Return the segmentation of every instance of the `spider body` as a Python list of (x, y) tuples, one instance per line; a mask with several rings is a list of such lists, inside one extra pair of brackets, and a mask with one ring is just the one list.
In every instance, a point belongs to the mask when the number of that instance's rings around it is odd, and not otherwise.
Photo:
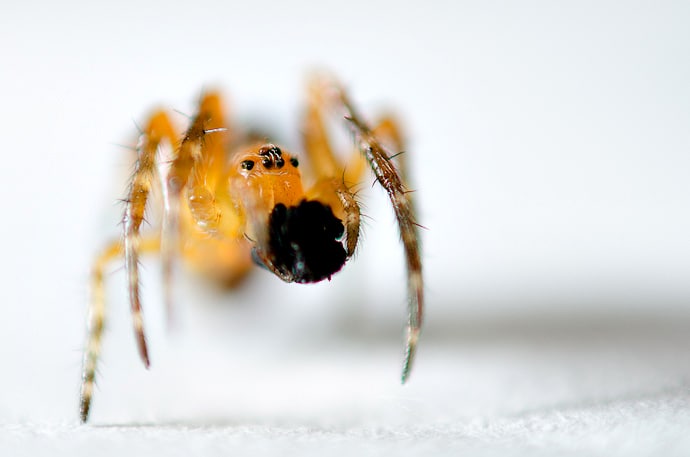
[(317, 282), (329, 277), (344, 266), (347, 257), (344, 249), (339, 241), (344, 232), (343, 223), (334, 215), (330, 206), (315, 200), (307, 200), (302, 184), (298, 159), (285, 153), (277, 146), (270, 143), (253, 148), (246, 154), (238, 156), (231, 165), (228, 181), (230, 192), (242, 196), (234, 207), (243, 214), (258, 206), (268, 214), (268, 221), (258, 229), (263, 233), (254, 233), (245, 226), (245, 234), (250, 239), (258, 239), (263, 236), (268, 239), (264, 246), (253, 246), (252, 257), (257, 264), (273, 271), (285, 281), (303, 283)]
[[(423, 305), (421, 264), (414, 211), (402, 177), (392, 159), (402, 147), (399, 129), (393, 119), (385, 118), (371, 130), (355, 111), (342, 88), (334, 80), (318, 79), (311, 84), (303, 126), (304, 155), (311, 181), (305, 186), (298, 158), (275, 144), (246, 140), (226, 126), (219, 97), (214, 93), (203, 95), (196, 115), (180, 141), (165, 112), (154, 113), (144, 128), (137, 149), (138, 156), (125, 204), (123, 238), (108, 245), (95, 262), (92, 277), (92, 297), (89, 310), (89, 331), (82, 372), (80, 419), (85, 423), (89, 413), (105, 316), (104, 269), (113, 260), (124, 257), (129, 299), (138, 349), (144, 365), (150, 366), (141, 310), (138, 267), (140, 253), (158, 253), (162, 262), (166, 306), (170, 306), (171, 263), (179, 256), (196, 269), (229, 285), (234, 285), (246, 275), (254, 263), (267, 269), (286, 282), (311, 283), (328, 279), (342, 268), (354, 252), (359, 239), (360, 209), (351, 187), (362, 180), (367, 164), (388, 194), (396, 215), (405, 252), (408, 280), (408, 314), (407, 339), (403, 370), (403, 383), (409, 374), (421, 323)], [(348, 164), (343, 164), (331, 150), (324, 121), (327, 110), (340, 111), (348, 121), (357, 141), (357, 147)], [(144, 236), (140, 231), (152, 187), (160, 184), (164, 211), (160, 230)], [(158, 149), (167, 142), (175, 152), (167, 169), (158, 156)], [(395, 149), (396, 154), (389, 154), (384, 143)]]

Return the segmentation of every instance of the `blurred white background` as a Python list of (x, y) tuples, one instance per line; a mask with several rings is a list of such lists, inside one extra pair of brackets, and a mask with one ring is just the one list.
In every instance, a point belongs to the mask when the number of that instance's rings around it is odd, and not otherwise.
[[(353, 0), (346, 2), (119, 2), (109, 5), (90, 2), (16, 2), (0, 5), (0, 129), (4, 151), (0, 182), (3, 204), (3, 264), (0, 298), (0, 361), (3, 367), (0, 421), (74, 421), (87, 297), (88, 270), (97, 250), (117, 233), (122, 197), (132, 155), (115, 144), (131, 144), (138, 123), (157, 105), (189, 113), (203, 87), (219, 87), (228, 95), (230, 112), (241, 122), (259, 122), (295, 151), (304, 82), (311, 69), (326, 68), (338, 75), (370, 118), (387, 109), (398, 113), (406, 125), (421, 223), (429, 229), (423, 233), (428, 315), (424, 338), (432, 341), (470, 332), (498, 335), (514, 321), (528, 327), (535, 321), (565, 329), (575, 319), (583, 328), (600, 320), (627, 322), (634, 319), (688, 322), (690, 309), (690, 9), (688, 2), (369, 2)], [(181, 324), (174, 339), (164, 333), (156, 260), (145, 261), (146, 316), (157, 374), (146, 374), (135, 358), (121, 272), (114, 266), (110, 284), (110, 320), (94, 414), (104, 421), (159, 420), (149, 397), (167, 384), (191, 367), (231, 360), (236, 378), (251, 377), (254, 362), (271, 374), (270, 364), (316, 345), (324, 345), (324, 359), (335, 335), (365, 353), (369, 344), (392, 343), (374, 363), (386, 364), (377, 381), (396, 384), (404, 318), (404, 269), (392, 213), (378, 188), (370, 190), (365, 212), (371, 216), (358, 257), (329, 283), (309, 287), (286, 285), (259, 270), (237, 294), (223, 295), (180, 271), (177, 287)], [(435, 357), (423, 338), (417, 376), (423, 376), (424, 357)], [(213, 379), (220, 385), (252, 386), (252, 380)], [(184, 394), (188, 404), (209, 402), (205, 395)], [(166, 411), (177, 418), (189, 414), (172, 406)]]

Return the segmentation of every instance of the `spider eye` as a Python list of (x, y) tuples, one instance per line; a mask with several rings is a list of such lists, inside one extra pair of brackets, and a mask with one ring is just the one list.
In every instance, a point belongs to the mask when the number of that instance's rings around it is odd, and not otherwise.
[(299, 166), (299, 162), (297, 158), (293, 157), (291, 159), (290, 157), (290, 162), (293, 167), (297, 168)]
[(251, 170), (254, 166), (254, 161), (250, 160), (245, 160), (241, 162), (241, 165), (242, 169), (247, 170)]
[(258, 153), (263, 156), (270, 155), (274, 155), (281, 156), (282, 152), (280, 148), (272, 144), (268, 144), (266, 145), (265, 145), (260, 148)]

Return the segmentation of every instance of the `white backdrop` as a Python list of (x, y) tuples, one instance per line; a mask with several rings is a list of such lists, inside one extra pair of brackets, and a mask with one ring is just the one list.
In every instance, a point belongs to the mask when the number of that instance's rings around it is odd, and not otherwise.
[[(568, 322), (628, 321), (631, 316), (677, 323), (690, 316), (690, 28), (690, 8), (686, 2), (434, 2), (355, 2), (123, 2), (106, 6), (90, 2), (18, 2), (0, 7), (0, 129), (4, 149), (0, 186), (3, 197), (0, 356), (3, 365), (0, 423), (74, 421), (90, 262), (100, 246), (117, 232), (124, 181), (130, 168), (129, 152), (115, 145), (131, 143), (135, 127), (154, 106), (189, 112), (203, 87), (219, 87), (228, 94), (233, 114), (242, 122), (257, 121), (270, 127), (294, 150), (305, 78), (311, 68), (327, 68), (339, 75), (366, 113), (396, 110), (408, 128), (409, 152), (423, 232), (428, 316), (424, 337), (431, 341), (455, 335), (538, 321), (568, 329)], [(242, 360), (269, 366), (278, 355), (300, 353), (300, 346), (335, 345), (330, 337), (340, 333), (349, 344), (400, 343), (404, 314), (404, 271), (392, 214), (377, 188), (372, 190), (365, 211), (371, 217), (357, 258), (329, 283), (310, 287), (286, 285), (260, 271), (235, 295), (225, 296), (182, 274), (177, 289), (182, 321), (177, 338), (164, 337), (156, 261), (145, 261), (146, 313), (158, 374), (146, 375), (136, 362), (121, 275), (114, 267), (110, 290), (111, 314), (96, 413), (104, 421), (158, 420), (146, 398), (158, 388), (167, 361), (181, 373), (194, 362), (216, 364), (242, 349), (237, 373), (243, 373)], [(398, 347), (385, 351), (386, 382), (396, 383)], [(115, 384), (132, 376), (143, 391), (127, 396)], [(173, 408), (165, 411), (176, 417), (198, 414)]]

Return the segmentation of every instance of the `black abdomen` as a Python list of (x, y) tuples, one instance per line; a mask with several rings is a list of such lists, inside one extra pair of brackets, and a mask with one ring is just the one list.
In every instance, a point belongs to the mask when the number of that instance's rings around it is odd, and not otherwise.
[(327, 278), (341, 269), (346, 260), (346, 253), (340, 240), (344, 232), (343, 224), (333, 213), (330, 207), (314, 200), (303, 200), (296, 206), (287, 207), (283, 204), (277, 204), (271, 212), (269, 220), (269, 250), (273, 265), (284, 274), (299, 283), (317, 282)]

